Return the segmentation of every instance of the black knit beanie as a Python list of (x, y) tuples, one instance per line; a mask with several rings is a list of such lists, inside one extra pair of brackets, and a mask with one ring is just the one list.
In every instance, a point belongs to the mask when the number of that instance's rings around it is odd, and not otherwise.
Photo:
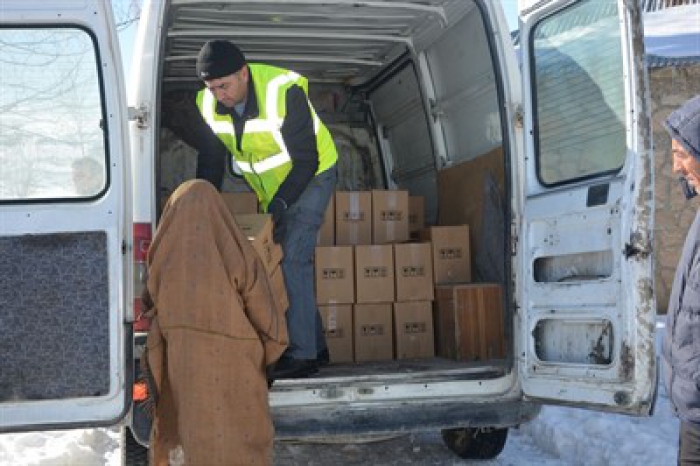
[(196, 71), (199, 78), (206, 81), (216, 79), (233, 74), (240, 70), (246, 62), (245, 57), (238, 47), (230, 42), (222, 40), (213, 40), (205, 43), (199, 52), (196, 64)]
[(679, 108), (672, 113), (664, 123), (664, 125), (671, 137), (683, 146), (686, 151), (697, 160), (700, 160), (700, 96), (696, 96), (686, 102)]

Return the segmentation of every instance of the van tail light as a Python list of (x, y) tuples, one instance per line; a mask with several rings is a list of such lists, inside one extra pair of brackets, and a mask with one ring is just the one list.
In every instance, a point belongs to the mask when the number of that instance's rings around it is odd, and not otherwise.
[(133, 226), (133, 237), (134, 269), (133, 280), (134, 300), (133, 304), (134, 314), (134, 320), (133, 327), (135, 332), (144, 332), (149, 330), (150, 322), (142, 314), (143, 310), (141, 300), (141, 295), (146, 284), (147, 272), (146, 262), (147, 254), (152, 238), (152, 229), (150, 223), (135, 223)]

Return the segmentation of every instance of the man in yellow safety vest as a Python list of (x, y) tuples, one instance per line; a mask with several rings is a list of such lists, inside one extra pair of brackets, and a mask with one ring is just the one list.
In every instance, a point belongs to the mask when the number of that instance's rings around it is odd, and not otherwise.
[[(290, 303), (287, 316), (290, 345), (271, 374), (271, 378), (293, 378), (307, 376), (318, 371), (318, 364), (328, 362), (328, 354), (314, 292), (313, 258), (317, 234), (336, 181), (337, 152), (329, 131), (320, 120), (308, 98), (308, 82), (304, 77), (292, 71), (265, 64), (248, 63), (239, 48), (227, 41), (213, 40), (204, 44), (199, 53), (196, 66), (197, 74), (205, 86), (197, 95), (197, 105), (204, 120), (229, 151), (233, 170), (242, 175), (257, 195), (262, 211), (271, 213), (274, 223), (274, 238), (282, 247), (284, 254), (282, 267)], [(209, 180), (219, 188), (223, 175), (223, 166), (215, 154), (199, 153), (197, 176)]]

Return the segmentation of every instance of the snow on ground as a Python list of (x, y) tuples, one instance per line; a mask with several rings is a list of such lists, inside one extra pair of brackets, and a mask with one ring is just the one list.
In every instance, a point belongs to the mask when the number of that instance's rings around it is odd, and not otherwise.
[(7, 466), (51, 465), (56, 466), (100, 466), (105, 465), (118, 466), (121, 462), (120, 437), (118, 428), (111, 429), (85, 429), (0, 435), (0, 465)]
[(545, 407), (539, 417), (515, 432), (516, 438), (528, 441), (536, 445), (540, 452), (549, 454), (561, 460), (566, 464), (599, 465), (637, 465), (644, 464), (658, 466), (676, 464), (679, 421), (673, 414), (664, 389), (661, 387), (654, 416), (647, 418), (639, 418), (622, 415), (600, 413), (570, 408)]
[[(561, 407), (544, 407), (539, 417), (518, 429), (511, 429), (506, 447), (497, 460), (478, 463), (482, 466), (528, 466), (595, 465), (636, 466), (642, 464), (653, 466), (675, 466), (679, 423), (673, 414), (665, 389), (661, 385), (655, 413), (652, 417), (642, 418)], [(447, 450), (437, 432), (401, 436), (381, 442), (350, 444), (309, 444), (286, 442), (277, 442), (275, 449), (275, 463), (281, 465), (297, 464), (314, 465), (376, 465), (470, 464)], [(0, 466), (119, 466), (121, 459), (119, 428), (9, 434), (0, 435)], [(661, 320), (657, 332), (657, 350), (660, 346), (663, 326)]]

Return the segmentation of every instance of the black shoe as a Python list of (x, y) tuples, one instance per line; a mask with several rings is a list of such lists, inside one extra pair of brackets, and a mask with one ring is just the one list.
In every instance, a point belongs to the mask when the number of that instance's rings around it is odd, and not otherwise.
[(318, 366), (323, 367), (328, 366), (330, 363), (330, 357), (329, 350), (326, 348), (318, 352), (316, 361), (317, 359)]
[(318, 366), (315, 359), (298, 359), (286, 357), (282, 357), (277, 363), (275, 367), (268, 376), (268, 379), (276, 380), (277, 379), (287, 379), (307, 377), (318, 372)]

